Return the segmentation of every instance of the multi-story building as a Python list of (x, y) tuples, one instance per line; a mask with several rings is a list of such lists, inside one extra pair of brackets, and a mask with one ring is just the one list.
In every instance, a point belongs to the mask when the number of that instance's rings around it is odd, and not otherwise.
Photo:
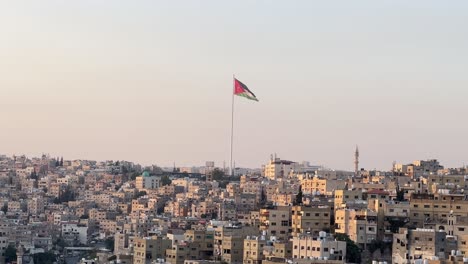
[(346, 202), (350, 201), (361, 200), (363, 199), (362, 190), (358, 190), (354, 189), (353, 190), (345, 189), (343, 190), (335, 190), (334, 197), (334, 208), (335, 210), (339, 208), (341, 208), (346, 205)]
[(243, 264), (261, 264), (265, 257), (263, 253), (264, 252), (264, 248), (267, 242), (264, 237), (249, 236), (244, 240), (243, 251)]
[(28, 210), (29, 214), (36, 215), (40, 215), (38, 214), (44, 213), (44, 199), (41, 197), (34, 197), (28, 201)]
[(440, 259), (445, 259), (451, 251), (455, 249), (453, 241), (447, 240), (447, 234), (443, 231), (436, 231), (432, 229), (415, 229), (415, 230), (404, 228), (400, 228), (399, 232), (393, 236), (392, 259), (393, 264), (409, 264), (418, 263), (418, 261), (433, 259), (434, 256)]
[(91, 233), (91, 231), (88, 227), (87, 225), (79, 223), (71, 222), (65, 222), (67, 223), (62, 223), (62, 236), (66, 242), (67, 242), (71, 245), (87, 245), (89, 241)]
[[(184, 235), (184, 240), (190, 242), (191, 254), (191, 259), (209, 259), (213, 257), (214, 243), (214, 231), (200, 230), (195, 230), (187, 230)], [(195, 248), (197, 250), (192, 250)]]
[(134, 240), (134, 250), (133, 254), (134, 258), (133, 264), (150, 264), (159, 259), (164, 259), (167, 250), (172, 248), (172, 241), (166, 238), (157, 236), (152, 236), (154, 237), (136, 238)]
[(423, 228), (424, 224), (434, 221), (437, 221), (442, 219), (446, 219), (451, 212), (457, 216), (468, 216), (468, 202), (463, 195), (438, 194), (434, 195), (428, 194), (413, 194), (410, 201), (410, 220), (412, 225)]
[(294, 162), (280, 159), (275, 157), (274, 158), (272, 157), (269, 162), (268, 164), (264, 165), (263, 172), (264, 176), (270, 179), (272, 179), (287, 178), (291, 171), (293, 171), (298, 165), (298, 164)]
[(296, 236), (303, 233), (309, 233), (314, 235), (318, 235), (320, 231), (329, 230), (330, 228), (331, 208), (328, 206), (305, 206), (293, 206), (291, 210), (291, 215), (292, 217), (291, 221), (292, 235)]
[(170, 263), (171, 264), (184, 264), (185, 259), (186, 260), (193, 259), (189, 257), (190, 255), (190, 246), (188, 242), (180, 242), (172, 246), (172, 248), (166, 250), (166, 262)]
[(150, 176), (150, 175), (147, 171), (143, 172), (142, 176), (136, 177), (135, 185), (138, 190), (155, 189), (159, 188), (160, 186), (160, 177), (156, 176)]
[(243, 263), (243, 251), (244, 239), (249, 235), (254, 234), (258, 234), (259, 231), (257, 227), (253, 226), (220, 226), (215, 229), (215, 240), (214, 259), (221, 260), (233, 264), (238, 264)]
[(346, 241), (339, 241), (335, 240), (333, 236), (322, 231), (318, 236), (313, 236), (309, 234), (301, 234), (297, 236), (292, 239), (292, 255), (293, 259), (311, 259), (338, 260), (344, 263), (346, 255)]
[(456, 250), (461, 252), (458, 254), (463, 256), (468, 257), (468, 217), (455, 215), (450, 212), (447, 218), (425, 224), (424, 228), (428, 228), (441, 231), (445, 231), (449, 236), (453, 236), (456, 241)]
[(289, 240), (289, 237), (292, 230), (291, 225), (291, 207), (287, 206), (276, 206), (276, 207), (260, 209), (260, 231), (266, 231), (268, 236), (273, 236), (280, 240), (286, 241)]
[(375, 211), (368, 209), (358, 209), (360, 210), (342, 208), (335, 212), (335, 233), (347, 234), (350, 238), (352, 240), (359, 245), (364, 248), (366, 244), (368, 244), (377, 239), (377, 214)]

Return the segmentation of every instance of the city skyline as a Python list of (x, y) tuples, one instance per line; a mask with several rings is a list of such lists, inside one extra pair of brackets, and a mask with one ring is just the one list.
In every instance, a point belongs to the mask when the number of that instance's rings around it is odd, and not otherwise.
[(38, 156), (44, 151), (70, 159), (107, 160), (127, 160), (149, 165), (169, 166), (173, 163), (190, 166), (214, 160), (218, 165), (229, 161), (230, 105), (233, 73), (262, 99), (256, 104), (243, 100), (236, 100), (236, 118), (234, 159), (239, 166), (256, 168), (268, 161), (271, 153), (277, 153), (279, 157), (299, 162), (303, 160), (336, 169), (353, 170), (355, 144), (360, 148), (360, 167), (386, 169), (395, 161), (404, 163), (419, 159), (437, 159), (447, 167), (461, 167), (467, 160), (463, 151), (468, 145), (465, 138), (468, 127), (462, 116), (468, 112), (466, 68), (468, 36), (466, 27), (468, 3), (459, 0), (447, 5), (434, 1), (406, 1), (345, 3), (340, 4), (299, 1), (294, 4), (278, 2), (202, 2), (168, 3), (144, 1), (137, 3), (118, 1), (111, 3), (91, 1), (59, 3), (52, 1), (25, 4), (21, 1), (0, 3), (0, 23), (15, 26), (0, 28), (0, 89), (2, 125), (0, 143), (0, 153)]

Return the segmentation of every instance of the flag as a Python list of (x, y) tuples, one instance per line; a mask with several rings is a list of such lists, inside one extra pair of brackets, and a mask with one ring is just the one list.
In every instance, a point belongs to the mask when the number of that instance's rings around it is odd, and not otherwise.
[(234, 94), (240, 96), (244, 97), (251, 100), (258, 101), (258, 100), (254, 94), (249, 90), (247, 86), (238, 80), (236, 79), (234, 79)]

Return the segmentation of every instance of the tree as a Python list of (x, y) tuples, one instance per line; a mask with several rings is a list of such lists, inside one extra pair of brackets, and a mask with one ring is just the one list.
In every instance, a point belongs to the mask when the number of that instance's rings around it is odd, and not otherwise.
[(369, 244), (368, 248), (369, 252), (373, 253), (378, 250), (380, 250), (380, 253), (383, 254), (386, 248), (391, 248), (391, 243), (386, 243), (382, 241), (374, 240)]
[(61, 237), (59, 237), (53, 244), (55, 247), (56, 250), (58, 248), (62, 249), (68, 246), (67, 242)]
[(398, 233), (399, 229), (399, 228), (403, 227), (407, 224), (408, 220), (407, 219), (395, 218), (389, 218), (388, 221), (390, 225), (390, 231), (393, 233)]
[(404, 198), (404, 190), (400, 190), (400, 189), (398, 186), (396, 191), (397, 193), (396, 200), (398, 201), (402, 201), (406, 200)]
[(33, 255), (34, 264), (35, 263), (48, 264), (52, 264), (56, 262), (56, 255), (51, 252), (47, 252), (43, 253), (38, 253)]
[(8, 204), (4, 204), (0, 210), (4, 212), (6, 214), (8, 211)]
[(139, 192), (135, 194), (133, 198), (135, 199), (139, 199), (137, 198), (147, 195), (147, 192), (145, 191), (139, 191)]
[(170, 179), (168, 175), (163, 175), (161, 178), (161, 186), (164, 186), (172, 184), (172, 180)]
[(135, 172), (137, 171), (133, 172), (130, 174), (130, 180), (135, 180), (136, 178), (137, 177), (141, 175), (141, 172)]
[(38, 178), (38, 176), (35, 170), (32, 172), (31, 171), (30, 178), (31, 179), (37, 180)]
[(262, 187), (260, 201), (260, 205), (263, 206), (265, 205), (267, 201), (267, 197), (264, 189)]
[(224, 179), (225, 177), (225, 173), (221, 170), (217, 168), (215, 168), (212, 173), (212, 179), (216, 181), (220, 181)]
[(88, 214), (84, 214), (80, 216), (80, 219), (89, 219), (89, 215)]
[(115, 242), (113, 237), (110, 237), (105, 240), (105, 244), (106, 248), (112, 251), (114, 251)]
[(63, 167), (63, 155), (60, 160), (60, 164), (59, 162), (60, 165), (58, 166)]
[(55, 198), (53, 202), (53, 203), (58, 204), (71, 201), (75, 201), (75, 194), (73, 190), (68, 186), (67, 186), (64, 191), (59, 194), (59, 197)]
[(298, 194), (297, 193), (296, 198), (294, 202), (292, 203), (295, 205), (302, 205), (303, 201), (302, 202), (303, 198), (302, 187), (300, 184)]
[(8, 247), (6, 249), (4, 254), (6, 262), (10, 262), (18, 260), (17, 259), (16, 248), (12, 245), (8, 245)]
[(354, 241), (351, 240), (347, 234), (336, 233), (336, 240), (341, 241), (345, 241), (346, 243), (346, 258), (347, 262), (356, 263), (361, 263), (361, 252), (360, 248), (356, 245)]

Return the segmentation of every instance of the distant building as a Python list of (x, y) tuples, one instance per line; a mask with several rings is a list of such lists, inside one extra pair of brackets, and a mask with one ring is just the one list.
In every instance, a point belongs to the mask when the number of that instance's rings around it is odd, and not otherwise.
[(417, 229), (413, 230), (404, 228), (400, 228), (398, 233), (394, 234), (392, 251), (392, 263), (399, 264), (416, 263), (425, 259), (427, 260), (436, 258), (441, 259), (446, 259), (451, 250), (455, 249), (455, 241), (448, 240), (446, 231), (436, 231), (432, 229)]
[(149, 173), (145, 171), (142, 176), (136, 177), (136, 188), (139, 190), (152, 189), (156, 189), (160, 187), (160, 177), (154, 176), (150, 176), (150, 174)]
[(346, 255), (346, 241), (336, 241), (333, 236), (324, 232), (320, 232), (318, 236), (314, 236), (309, 234), (302, 234), (292, 239), (293, 247), (292, 256), (293, 254), (293, 259), (310, 259), (333, 260), (338, 260), (344, 263)]
[(292, 170), (293, 171), (297, 166), (298, 168), (298, 164), (294, 162), (286, 160), (282, 160), (278, 158), (276, 156), (271, 158), (268, 164), (264, 165), (264, 169), (263, 172), (264, 176), (270, 179), (275, 179), (288, 177), (288, 176)]

